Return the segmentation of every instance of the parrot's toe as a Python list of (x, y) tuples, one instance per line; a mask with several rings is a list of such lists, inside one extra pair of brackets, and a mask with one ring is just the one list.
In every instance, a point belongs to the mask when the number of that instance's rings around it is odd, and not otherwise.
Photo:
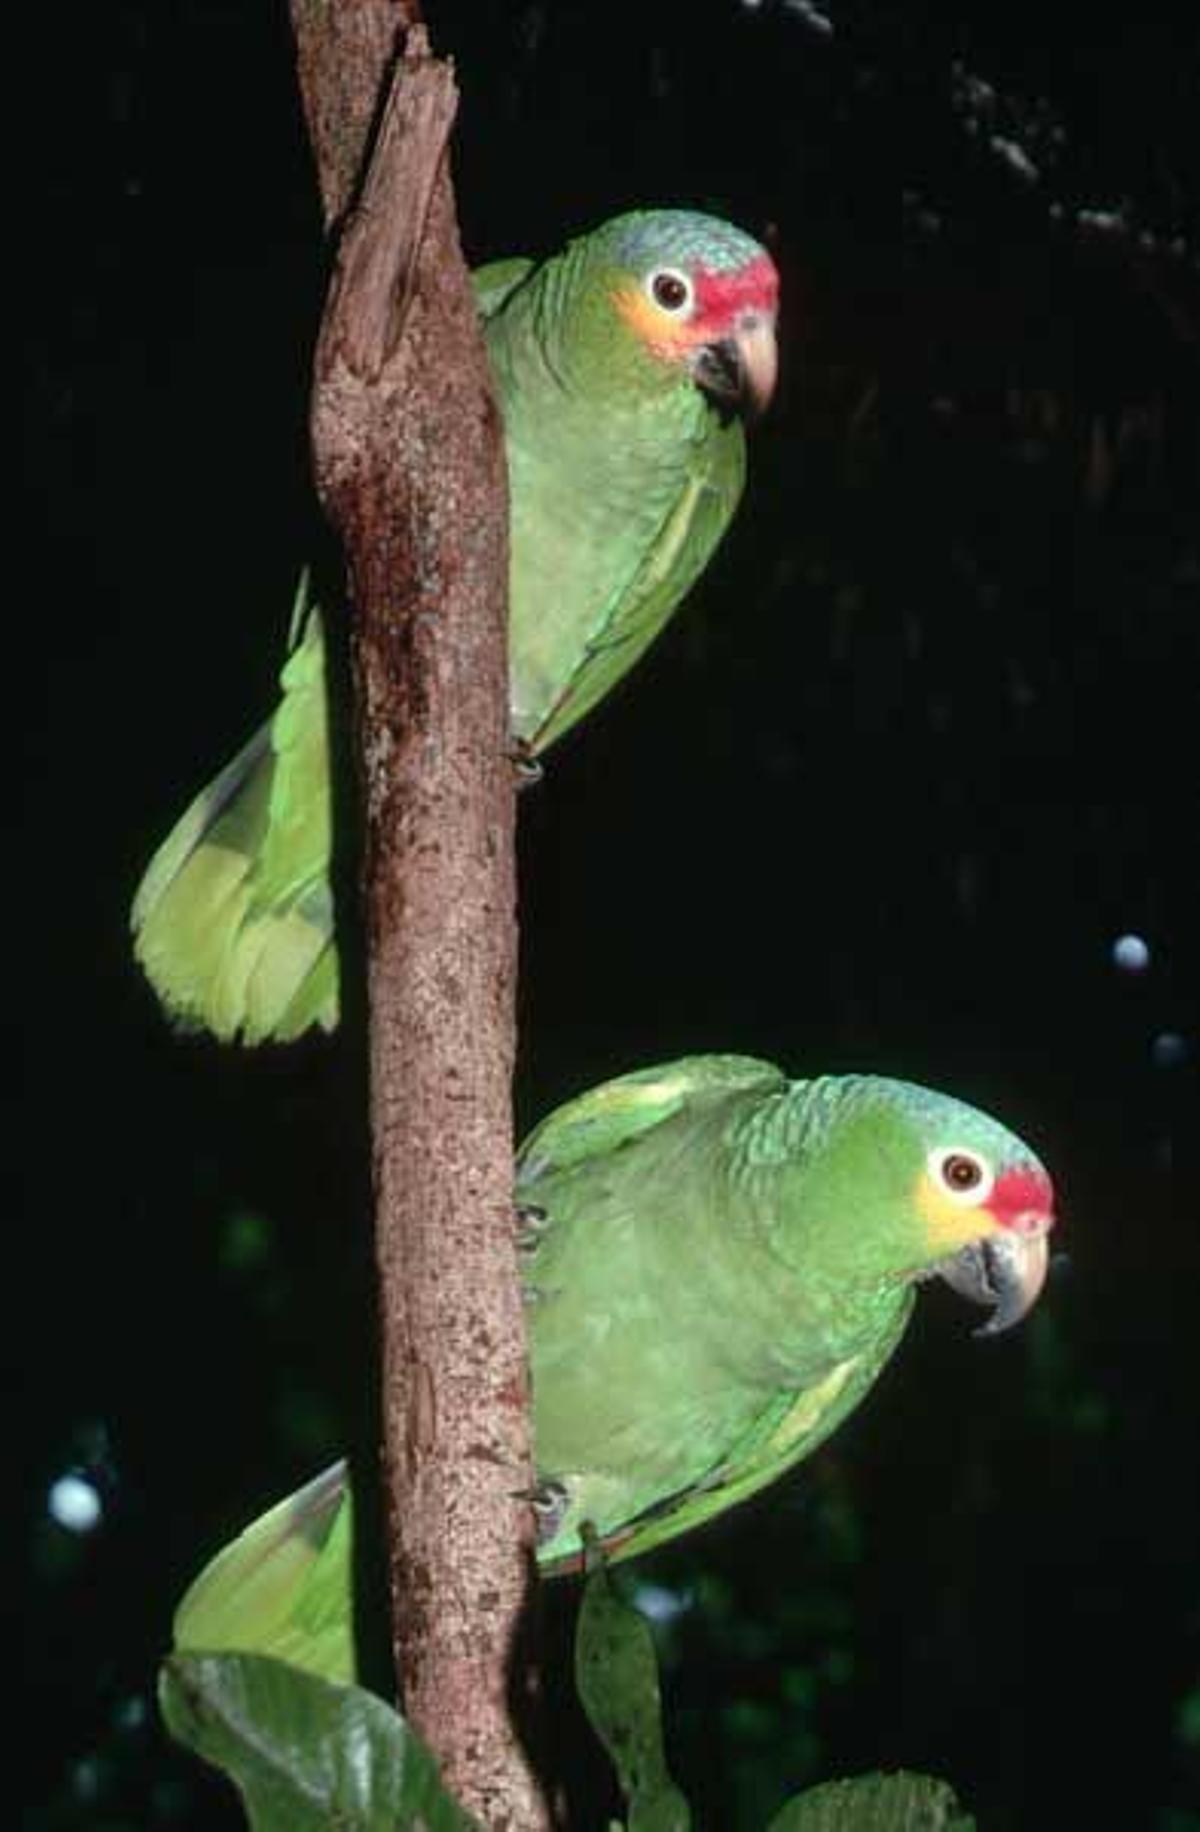
[(539, 1244), (549, 1219), (548, 1212), (544, 1207), (533, 1203), (518, 1203), (515, 1210), (517, 1225), (516, 1240), (519, 1251), (532, 1252)]
[(545, 773), (543, 765), (533, 753), (527, 741), (519, 738), (515, 740), (511, 754), (518, 791), (535, 785), (541, 781)]
[(539, 1480), (532, 1488), (516, 1491), (516, 1498), (527, 1501), (535, 1516), (537, 1540), (541, 1546), (554, 1538), (570, 1506), (569, 1492), (565, 1484), (553, 1478), (545, 1478)]

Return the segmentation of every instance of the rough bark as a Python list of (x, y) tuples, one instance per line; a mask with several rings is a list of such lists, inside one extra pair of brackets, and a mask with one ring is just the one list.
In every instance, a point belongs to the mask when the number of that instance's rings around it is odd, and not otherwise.
[(371, 127), (385, 94), (385, 81), (407, 29), (421, 20), (421, 10), (413, 0), (291, 0), (291, 18), (297, 53), (297, 72), (327, 227), (341, 221), (363, 177)]
[(538, 1828), (546, 1817), (509, 1713), (517, 1630), (532, 1572), (532, 1516), (517, 1494), (531, 1485), (525, 1345), (513, 1233), (511, 1085), (515, 974), (514, 790), (508, 729), (507, 512), (502, 433), (457, 232), (446, 148), (457, 96), (450, 66), (430, 58), (423, 28), (412, 26), (393, 71), (390, 50), (406, 10), (379, 0), (294, 0), (301, 79), (328, 220), (342, 217), (357, 187), (354, 141), (366, 137), (384, 92), (369, 168), (341, 241), (317, 351), (312, 427), (318, 488), (345, 545), (352, 603), (358, 739), (366, 813), (365, 882), (376, 1249), (382, 1322), (384, 1442), (396, 1664), (405, 1713), (430, 1744), (455, 1795), (490, 1828)]

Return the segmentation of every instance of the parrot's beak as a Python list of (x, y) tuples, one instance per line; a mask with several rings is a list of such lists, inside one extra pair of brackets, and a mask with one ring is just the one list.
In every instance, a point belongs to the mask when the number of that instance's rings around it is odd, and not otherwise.
[(765, 411), (774, 393), (777, 371), (777, 350), (774, 314), (749, 310), (742, 315), (731, 335), (701, 346), (695, 356), (693, 371), (697, 385), (718, 406), (752, 421)]
[(1047, 1232), (993, 1234), (960, 1250), (938, 1268), (939, 1273), (954, 1290), (973, 1303), (991, 1307), (992, 1314), (974, 1334), (981, 1337), (999, 1334), (1021, 1321), (1035, 1304), (1045, 1281), (1049, 1260)]

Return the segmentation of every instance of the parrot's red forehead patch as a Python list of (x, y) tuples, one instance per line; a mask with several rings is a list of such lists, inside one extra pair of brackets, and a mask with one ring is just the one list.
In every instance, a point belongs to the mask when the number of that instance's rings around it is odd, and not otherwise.
[(1049, 1177), (1039, 1166), (1026, 1164), (1002, 1172), (996, 1182), (989, 1205), (999, 1224), (1018, 1233), (1044, 1233), (1054, 1222), (1054, 1192)]
[(769, 255), (763, 253), (742, 267), (731, 271), (716, 272), (698, 266), (694, 271), (696, 306), (694, 322), (721, 324), (729, 322), (745, 309), (773, 313), (778, 303), (779, 281), (778, 273)]

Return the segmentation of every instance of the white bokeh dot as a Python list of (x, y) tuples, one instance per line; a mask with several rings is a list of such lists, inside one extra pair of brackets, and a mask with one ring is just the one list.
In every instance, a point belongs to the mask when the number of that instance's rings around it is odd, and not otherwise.
[(89, 1533), (99, 1524), (103, 1513), (101, 1498), (94, 1484), (82, 1477), (74, 1474), (67, 1474), (57, 1479), (50, 1488), (47, 1501), (48, 1510), (55, 1521), (70, 1532)]
[(1114, 965), (1123, 972), (1134, 973), (1144, 972), (1150, 965), (1151, 951), (1148, 943), (1143, 937), (1134, 933), (1124, 933), (1116, 938), (1112, 945), (1111, 956)]

